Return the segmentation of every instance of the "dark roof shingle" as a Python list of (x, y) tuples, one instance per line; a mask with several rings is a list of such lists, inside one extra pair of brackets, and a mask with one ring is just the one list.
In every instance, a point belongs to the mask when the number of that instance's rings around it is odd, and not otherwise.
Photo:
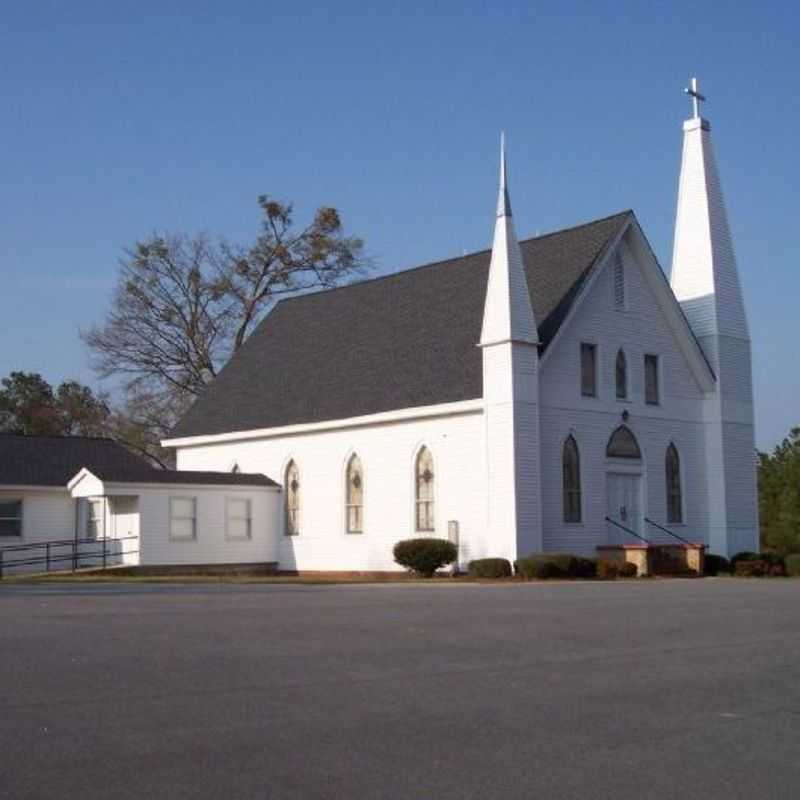
[[(472, 399), (482, 395), (481, 355), (477, 345), (480, 335), (490, 256), (489, 250), (279, 302), (176, 426), (172, 437), (199, 436), (340, 419), (386, 411)], [(563, 321), (588, 274), (633, 212), (627, 211), (594, 222), (520, 242), (542, 346), (546, 348)]]
[(149, 469), (140, 471), (123, 469), (107, 468), (103, 467), (97, 470), (90, 470), (96, 477), (107, 483), (141, 483), (164, 484), (187, 484), (237, 486), (279, 486), (276, 482), (261, 473), (240, 473), (209, 471)]
[(278, 486), (275, 482), (261, 474), (176, 470), (158, 469), (117, 442), (107, 438), (59, 436), (29, 436), (13, 434), (0, 434), (0, 486), (45, 486), (64, 487), (82, 468), (86, 468), (103, 481), (121, 483), (207, 484), (259, 486)]
[(107, 438), (73, 436), (29, 436), (13, 434), (0, 434), (0, 485), (64, 486), (83, 466), (95, 470), (105, 469), (126, 470), (153, 470), (150, 464), (140, 457), (135, 455), (117, 442)]

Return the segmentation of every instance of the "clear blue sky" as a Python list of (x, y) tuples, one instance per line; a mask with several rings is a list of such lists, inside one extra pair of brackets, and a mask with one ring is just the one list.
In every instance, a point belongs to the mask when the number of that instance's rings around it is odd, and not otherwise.
[(31, 2), (4, 3), (0, 37), (0, 376), (13, 369), (38, 370), (53, 382), (68, 377), (94, 381), (78, 329), (102, 318), (122, 248), (156, 229), (193, 232), (203, 229), (246, 241), (258, 230), (258, 193), (294, 200), (301, 217), (321, 203), (338, 206), (350, 231), (363, 235), (382, 273), (487, 246), (490, 242), (499, 130), (509, 134), (511, 192), (520, 236), (555, 229), (631, 207), (636, 211), (663, 265), (669, 264), (683, 120), (690, 106), (680, 92), (691, 74), (699, 74), (719, 158), (753, 336), (758, 445), (771, 448), (800, 418), (798, 202), (800, 122), (800, 14), (796, 3), (488, 2), (325, 3)]

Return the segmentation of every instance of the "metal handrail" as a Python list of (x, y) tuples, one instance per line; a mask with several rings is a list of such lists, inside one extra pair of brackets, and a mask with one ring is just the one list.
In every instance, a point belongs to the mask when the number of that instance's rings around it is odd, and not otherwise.
[[(72, 545), (76, 543), (80, 544), (99, 541), (103, 538), (111, 538), (109, 537), (89, 538), (77, 539), (73, 537), (68, 539), (48, 540), (41, 542), (34, 542), (15, 545), (11, 545), (0, 547), (0, 552), (6, 552), (38, 548), (49, 546)], [(130, 538), (138, 538), (136, 537), (127, 537)]]
[[(53, 540), (9, 546), (0, 548), (0, 579), (2, 579), (4, 570), (10, 567), (31, 566), (38, 564), (45, 564), (45, 571), (49, 573), (51, 564), (55, 562), (72, 561), (72, 572), (77, 571), (81, 561), (89, 559), (102, 559), (102, 569), (107, 569), (108, 555), (121, 556), (138, 554), (139, 550), (122, 550), (110, 554), (107, 546), (108, 542), (122, 542), (132, 540), (139, 540), (138, 535), (115, 538), (110, 537), (61, 540)], [(38, 548), (45, 548), (45, 554), (10, 560), (5, 558), (5, 552), (19, 552), (25, 550), (34, 550)], [(78, 544), (102, 544), (102, 549), (94, 551), (78, 551)], [(66, 554), (52, 554), (50, 550), (53, 546), (57, 547), (70, 546), (71, 552)]]
[(668, 534), (674, 538), (689, 546), (693, 547), (697, 546), (695, 544), (681, 537), (665, 527), (645, 517), (645, 522), (650, 524), (662, 531)]
[(606, 515), (605, 520), (609, 522), (617, 527), (639, 539), (648, 545), (650, 544), (648, 540), (634, 531), (630, 529), (613, 519)]

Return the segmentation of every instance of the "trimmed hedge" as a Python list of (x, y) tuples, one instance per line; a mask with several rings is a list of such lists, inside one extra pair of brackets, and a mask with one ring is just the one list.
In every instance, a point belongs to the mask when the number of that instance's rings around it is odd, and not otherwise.
[(468, 573), (471, 577), (482, 578), (504, 578), (512, 576), (512, 568), (511, 564), (507, 559), (501, 558), (485, 558), (474, 560), (469, 562)]
[(518, 559), (515, 563), (516, 574), (527, 579), (580, 578), (591, 578), (596, 576), (596, 564), (595, 560), (565, 553), (541, 553)]
[(428, 578), (433, 576), (437, 570), (455, 561), (457, 557), (457, 547), (451, 542), (443, 539), (431, 538), (416, 538), (398, 542), (393, 549), (394, 558), (397, 563), (411, 570), (420, 576)]
[(742, 559), (736, 562), (734, 569), (734, 574), (738, 576), (749, 577), (762, 577), (768, 574), (769, 568), (769, 564), (763, 560)]
[(800, 576), (800, 554), (791, 554), (785, 557), (785, 563), (786, 571), (789, 576), (796, 577)]
[(731, 573), (731, 565), (728, 559), (722, 556), (711, 554), (706, 554), (704, 560), (704, 574), (708, 576), (715, 576), (724, 573)]
[(785, 577), (786, 571), (785, 558), (778, 553), (771, 551), (765, 551), (761, 554), (761, 558), (768, 566), (768, 575), (776, 577)]
[(610, 560), (600, 559), (597, 562), (597, 577), (603, 579), (615, 579), (619, 577), (624, 578), (636, 577), (638, 572), (637, 566), (631, 562), (622, 562)]
[(732, 556), (730, 560), (731, 568), (735, 571), (737, 564), (743, 561), (757, 561), (761, 560), (760, 554), (750, 551), (741, 551)]
[[(786, 575), (786, 567), (784, 557), (778, 553), (770, 551), (759, 553), (748, 551), (743, 551), (733, 556), (731, 560), (731, 565), (735, 574), (745, 576), (763, 576), (782, 577)], [(753, 564), (759, 566), (746, 567), (745, 564)]]
[(628, 578), (637, 577), (638, 573), (637, 565), (631, 562), (625, 562), (620, 565), (619, 570), (619, 576), (623, 578)]

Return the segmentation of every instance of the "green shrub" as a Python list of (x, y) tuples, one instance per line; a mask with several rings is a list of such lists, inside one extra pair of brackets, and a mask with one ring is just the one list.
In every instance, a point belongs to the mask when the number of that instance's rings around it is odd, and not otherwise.
[(726, 557), (713, 554), (706, 554), (704, 560), (704, 574), (708, 576), (715, 576), (724, 573), (730, 573), (731, 569), (730, 563)]
[(503, 578), (512, 576), (512, 569), (511, 564), (507, 559), (501, 558), (485, 558), (471, 561), (468, 568), (468, 573), (471, 577), (484, 578)]
[(603, 579), (613, 579), (618, 578), (621, 564), (615, 561), (603, 559), (598, 559), (596, 565), (596, 577)]
[(515, 562), (515, 569), (517, 574), (526, 578), (546, 579), (557, 578), (593, 578), (596, 573), (596, 562), (592, 559), (586, 558), (565, 553), (541, 553), (522, 558)]
[(744, 561), (757, 561), (761, 560), (760, 554), (750, 551), (742, 551), (735, 554), (730, 560), (731, 569), (735, 571), (737, 564)]
[(577, 577), (581, 569), (579, 565), (580, 559), (572, 554), (554, 553), (538, 553), (516, 560), (515, 567), (517, 574), (526, 578), (544, 579)]
[(785, 557), (785, 561), (786, 571), (789, 576), (795, 577), (800, 576), (800, 554), (791, 554)]
[(636, 577), (638, 574), (638, 570), (637, 565), (631, 562), (623, 562), (619, 567), (619, 576), (625, 578)]
[(760, 560), (764, 561), (768, 566), (768, 574), (772, 576), (777, 576), (782, 577), (786, 575), (785, 558), (783, 555), (773, 551), (765, 551), (760, 554)]
[(413, 571), (421, 577), (432, 577), (437, 570), (456, 560), (457, 556), (457, 547), (451, 542), (446, 540), (434, 538), (416, 538), (398, 542), (394, 547), (393, 551), (395, 562)]
[[(732, 557), (731, 564), (735, 575), (758, 576), (766, 575), (776, 577), (782, 577), (786, 575), (785, 558), (780, 554), (773, 551), (765, 551), (761, 553), (756, 553), (749, 551), (742, 551)], [(751, 568), (740, 566), (744, 564), (755, 564), (759, 565)]]
[(767, 575), (770, 566), (767, 562), (762, 560), (741, 559), (735, 563), (734, 574), (738, 576), (749, 577), (762, 577)]
[(635, 563), (602, 559), (598, 559), (596, 563), (596, 577), (603, 579), (611, 579), (636, 577), (638, 573), (638, 569)]
[(594, 578), (596, 575), (597, 563), (596, 559), (581, 557), (575, 557), (575, 562), (573, 566), (573, 577), (580, 578)]

